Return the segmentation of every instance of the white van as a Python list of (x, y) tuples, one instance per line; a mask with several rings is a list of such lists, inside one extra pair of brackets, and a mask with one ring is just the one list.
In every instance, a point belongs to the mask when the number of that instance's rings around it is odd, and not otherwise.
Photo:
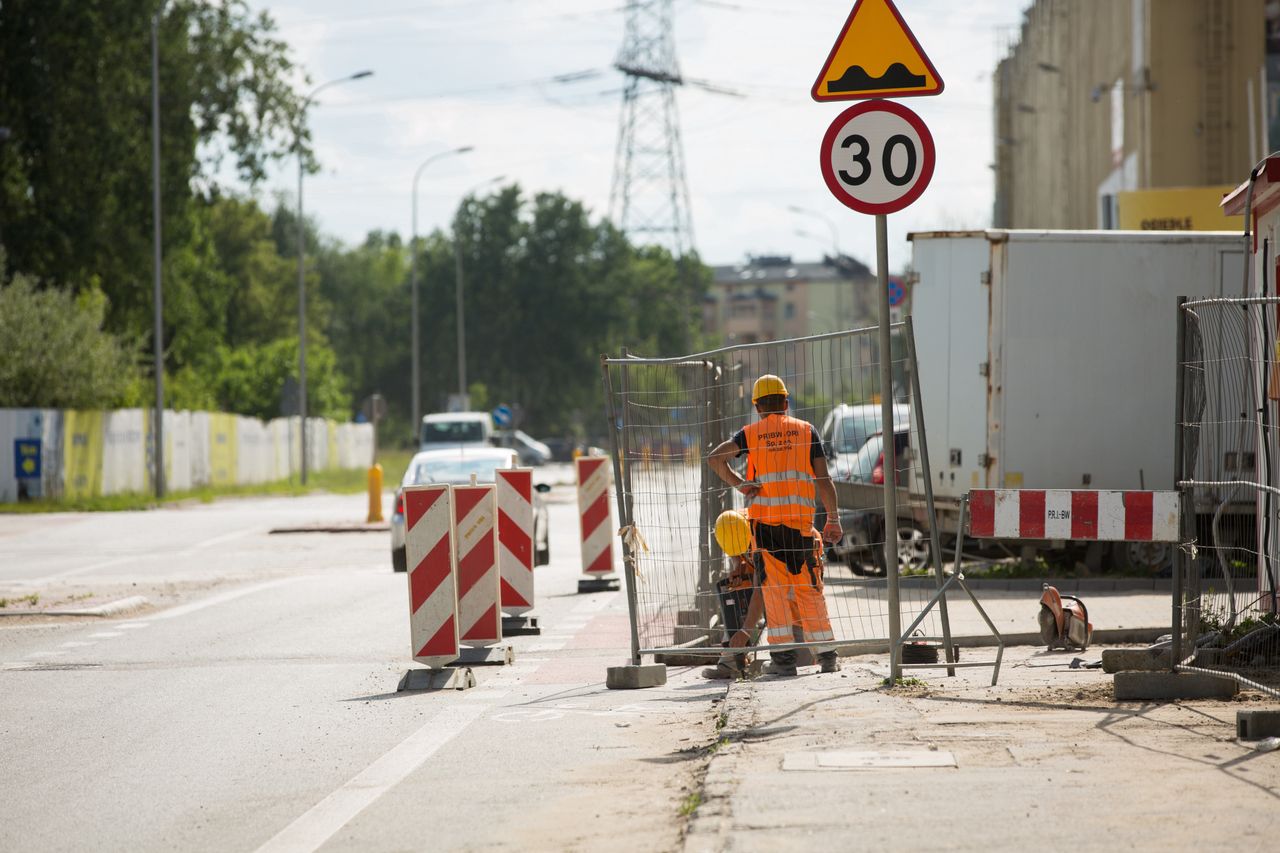
[(419, 450), (431, 450), (436, 449), (477, 446), (490, 447), (494, 431), (491, 415), (486, 412), (453, 412), (429, 414), (423, 417), (419, 437)]

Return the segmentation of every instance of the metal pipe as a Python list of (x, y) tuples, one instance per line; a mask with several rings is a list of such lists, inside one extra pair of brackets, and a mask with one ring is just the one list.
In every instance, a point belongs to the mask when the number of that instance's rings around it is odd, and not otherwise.
[(880, 382), (884, 484), (884, 527), (885, 533), (884, 552), (889, 601), (890, 665), (891, 683), (895, 683), (900, 676), (900, 652), (901, 624), (898, 565), (896, 479), (897, 475), (893, 413), (892, 356), (889, 314), (888, 277), (887, 216), (880, 214), (875, 216), (877, 259), (877, 279), (879, 314)]

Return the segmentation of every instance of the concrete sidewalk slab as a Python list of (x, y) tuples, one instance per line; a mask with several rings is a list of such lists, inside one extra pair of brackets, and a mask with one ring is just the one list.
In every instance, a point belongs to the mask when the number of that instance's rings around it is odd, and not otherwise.
[[(989, 669), (958, 670), (952, 679), (942, 670), (914, 670), (900, 687), (886, 688), (887, 656), (846, 658), (842, 673), (824, 675), (802, 668), (800, 678), (768, 678), (732, 683), (726, 701), (722, 740), (709, 765), (700, 805), (686, 835), (685, 851), (756, 851), (840, 849), (897, 850), (1003, 850), (1058, 849), (1069, 838), (1073, 849), (1183, 849), (1202, 846), (1206, 838), (1230, 838), (1233, 849), (1266, 849), (1280, 830), (1280, 759), (1236, 742), (1236, 712), (1243, 705), (1273, 708), (1276, 700), (1245, 690), (1231, 700), (1200, 700), (1164, 703), (1115, 701), (1111, 677), (1098, 669), (1069, 668), (1072, 657), (1099, 658), (1101, 649), (1070, 653), (1017, 646), (1007, 649), (998, 686), (991, 686)], [(800, 753), (832, 756), (851, 753), (918, 754), (925, 752), (950, 753), (955, 766), (783, 769)]]

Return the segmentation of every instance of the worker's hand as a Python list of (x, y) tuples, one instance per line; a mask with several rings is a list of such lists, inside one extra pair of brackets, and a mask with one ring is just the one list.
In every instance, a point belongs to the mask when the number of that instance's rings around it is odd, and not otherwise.
[(745, 481), (737, 487), (742, 494), (749, 499), (755, 498), (761, 490), (761, 486), (757, 483), (750, 481)]
[(833, 517), (829, 517), (823, 529), (823, 538), (826, 543), (833, 544), (839, 542), (843, 535), (843, 530), (839, 521)]
[(749, 643), (750, 637), (747, 631), (740, 629), (732, 635), (729, 643), (729, 647), (736, 648), (746, 647)]

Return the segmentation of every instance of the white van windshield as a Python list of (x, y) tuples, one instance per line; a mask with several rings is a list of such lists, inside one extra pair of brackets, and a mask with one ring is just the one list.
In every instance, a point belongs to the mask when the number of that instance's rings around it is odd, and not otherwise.
[(483, 443), (486, 439), (482, 423), (478, 421), (441, 421), (422, 424), (421, 444), (440, 444)]

